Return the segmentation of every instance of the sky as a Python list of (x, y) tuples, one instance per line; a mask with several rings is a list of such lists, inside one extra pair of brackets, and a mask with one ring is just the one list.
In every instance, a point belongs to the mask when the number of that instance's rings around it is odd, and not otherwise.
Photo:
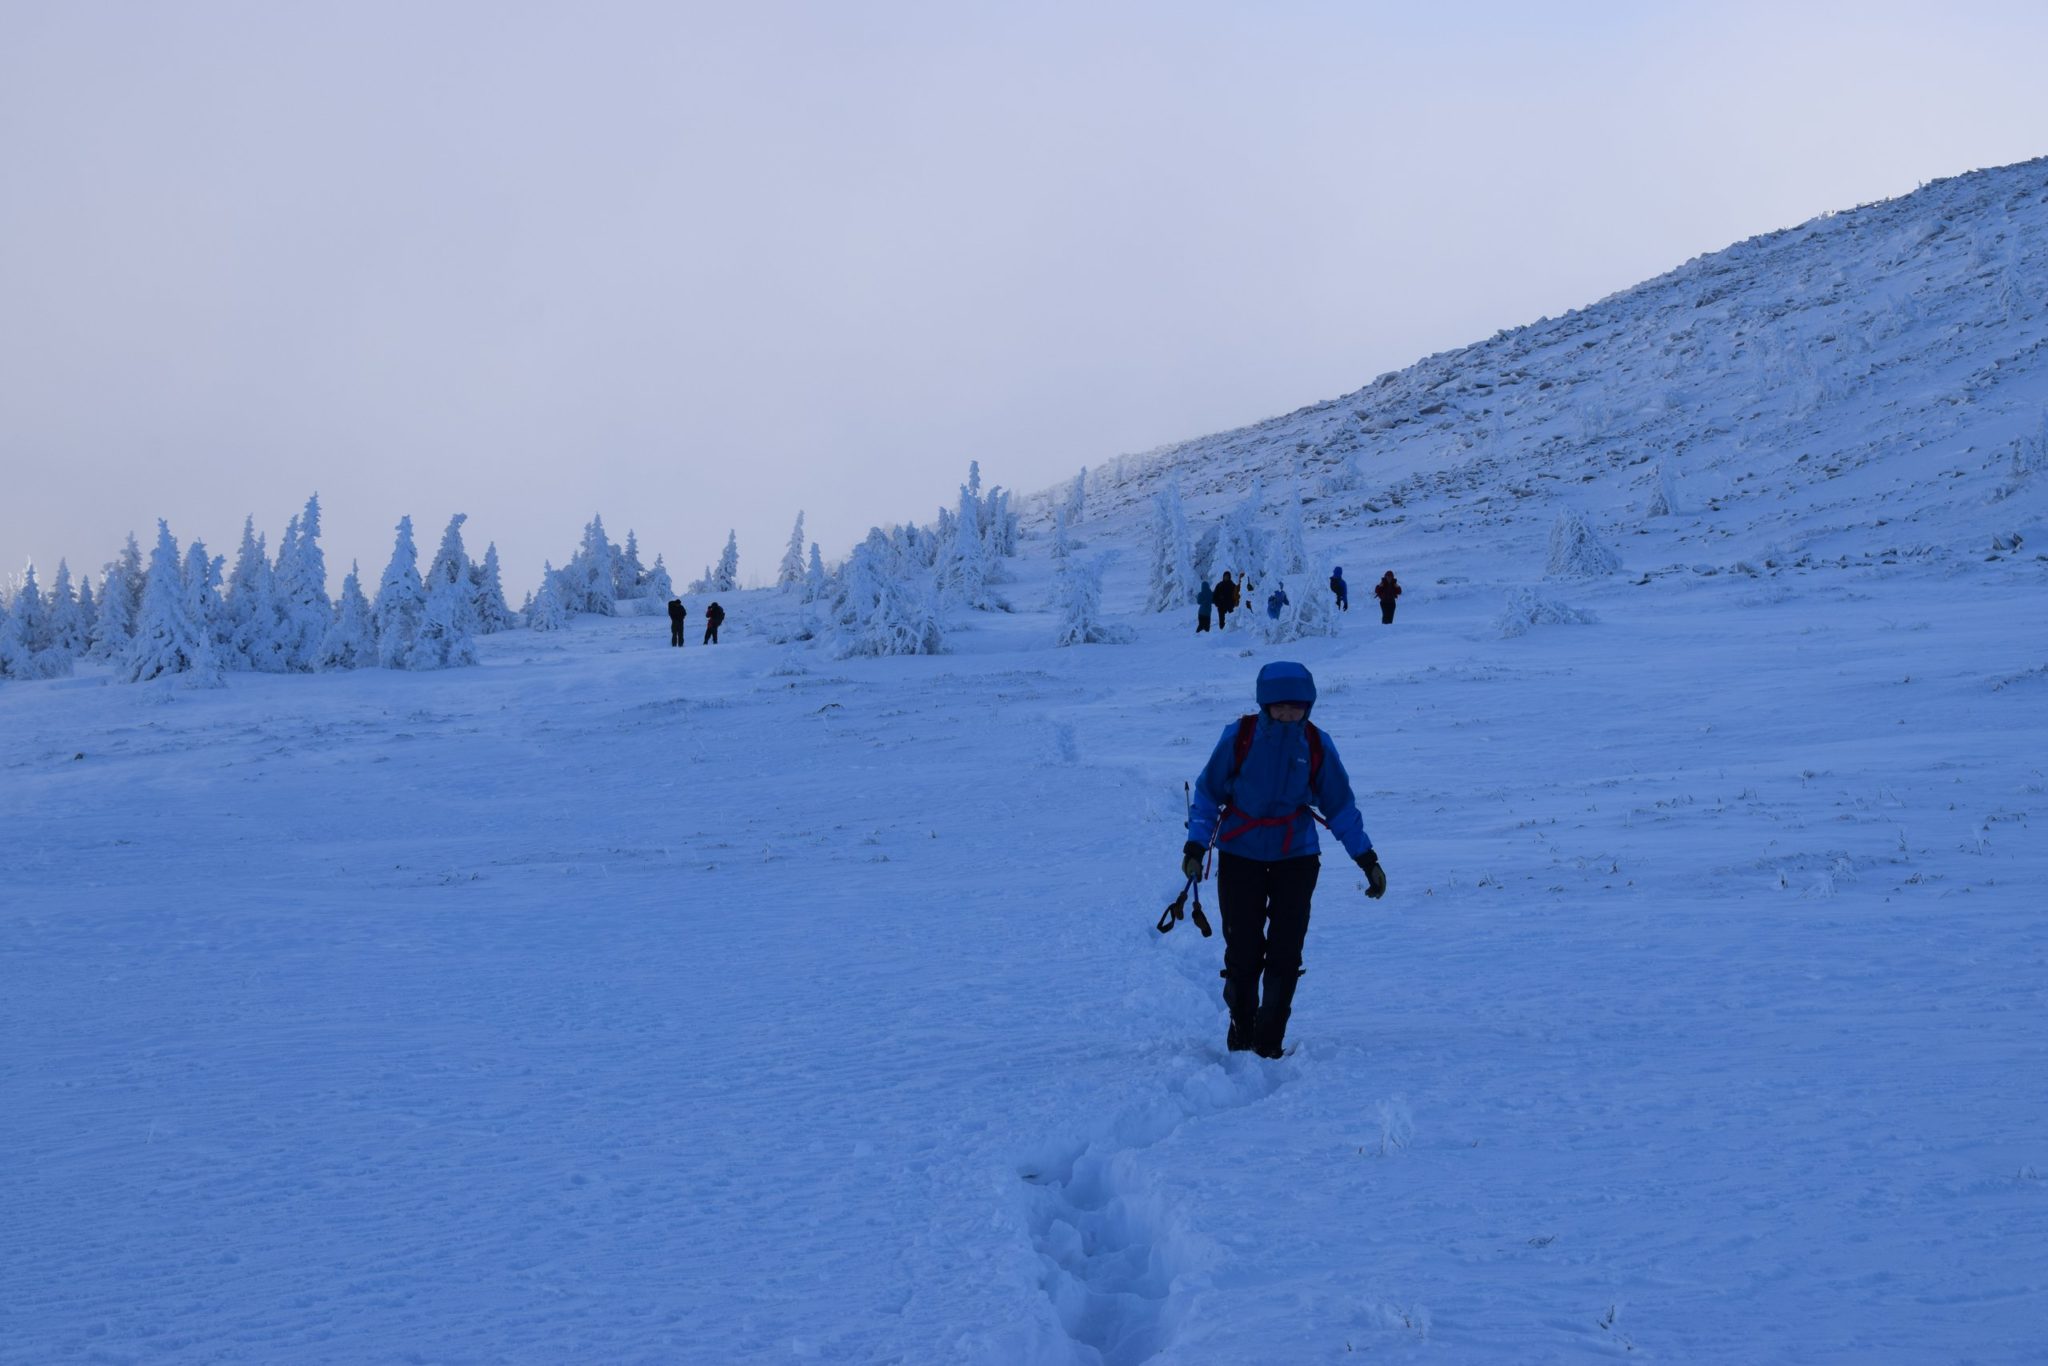
[(158, 518), (231, 558), (246, 515), (271, 539), (316, 490), (334, 584), (356, 558), (373, 585), (404, 514), (428, 551), (457, 511), (474, 555), (495, 540), (514, 600), (569, 555), (591, 514), (693, 578), (737, 531), (743, 579), (771, 578), (798, 510), (830, 562), (874, 524), (933, 517), (978, 458), (987, 481), (1032, 492), (1096, 463), (1330, 399), (1431, 353), (1586, 304), (1730, 243), (1951, 175), (2048, 154), (2048, 6), (1870, 4), (913, 4), (131, 3), (0, 1), (0, 566), (97, 572), (132, 529), (147, 550)]

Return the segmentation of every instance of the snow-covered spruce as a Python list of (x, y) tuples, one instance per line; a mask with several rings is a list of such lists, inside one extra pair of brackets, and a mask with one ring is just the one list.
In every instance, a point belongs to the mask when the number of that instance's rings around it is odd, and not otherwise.
[(840, 571), (838, 593), (832, 605), (826, 633), (833, 653), (839, 657), (937, 654), (943, 650), (943, 635), (931, 585), (924, 573), (908, 574), (888, 536), (877, 528), (856, 548)]
[(381, 666), (390, 669), (408, 669), (425, 606), (425, 590), (417, 569), (417, 552), (409, 514), (398, 522), (393, 552), (382, 577), (373, 610)]
[(1154, 613), (1186, 609), (1194, 603), (1198, 587), (1193, 566), (1191, 539), (1178, 481), (1173, 481), (1154, 496), (1151, 524), (1151, 557), (1149, 567), (1146, 610)]
[(360, 586), (358, 566), (354, 562), (344, 579), (335, 619), (324, 636), (315, 658), (315, 667), (322, 670), (344, 670), (376, 666), (378, 662), (372, 609)]
[(561, 629), (568, 624), (568, 614), (562, 589), (562, 573), (554, 569), (550, 562), (544, 562), (544, 569), (540, 584), (524, 612), (526, 626), (533, 631), (552, 631)]
[(828, 597), (831, 590), (830, 578), (824, 568), (819, 545), (813, 541), (810, 546), (807, 566), (803, 588), (803, 600), (807, 603), (815, 603)]
[(333, 605), (326, 588), (327, 570), (319, 539), (321, 532), (318, 494), (310, 496), (300, 514), (288, 526), (274, 568), (273, 592), (277, 624), (276, 647), (282, 668), (294, 672), (311, 672), (327, 629), (333, 619)]
[(481, 563), (472, 565), (470, 580), (478, 634), (491, 634), (509, 629), (517, 623), (504, 595), (499, 557), (494, 541), (488, 544), (486, 554)]
[(231, 670), (251, 669), (262, 672), (283, 672), (284, 666), (274, 588), (274, 573), (263, 541), (253, 526), (253, 516), (247, 516), (235, 562), (227, 577), (223, 612), (213, 637), (224, 667)]
[(67, 676), (72, 672), (72, 655), (54, 647), (51, 615), (39, 589), (34, 565), (26, 566), (20, 588), (0, 612), (0, 677), (21, 680), (44, 679)]
[(139, 621), (146, 576), (136, 538), (130, 532), (120, 554), (103, 568), (97, 614), (86, 655), (96, 661), (118, 663), (125, 660)]
[(1260, 579), (1261, 591), (1269, 597), (1276, 591), (1285, 597), (1277, 616), (1269, 615), (1267, 601), (1247, 605), (1256, 608), (1253, 620), (1266, 641), (1286, 644), (1306, 637), (1336, 635), (1339, 619), (1333, 600), (1324, 585), (1328, 575), (1314, 567), (1307, 550), (1301, 497), (1298, 483), (1291, 489), (1281, 533), (1269, 539)]
[(712, 574), (710, 591), (718, 593), (731, 593), (738, 590), (738, 554), (735, 531), (729, 530), (728, 541)]
[(805, 543), (804, 526), (804, 512), (799, 510), (791, 535), (777, 573), (777, 588), (785, 593), (801, 589), (805, 575), (804, 550)]
[(74, 587), (67, 560), (61, 559), (48, 596), (50, 648), (74, 659), (83, 653), (88, 633), (88, 626), (78, 592)]
[(1085, 644), (1124, 644), (1135, 638), (1130, 628), (1108, 624), (1101, 617), (1101, 596), (1103, 575), (1116, 557), (1116, 551), (1107, 551), (1086, 562), (1074, 554), (1062, 561), (1056, 573), (1054, 595), (1059, 624), (1054, 643), (1057, 648)]
[(471, 624), (474, 612), (466, 573), (450, 578), (437, 573), (427, 588), (426, 599), (410, 653), (404, 667), (415, 671), (470, 666), (478, 663)]
[(126, 681), (141, 682), (163, 677), (175, 677), (179, 682), (192, 687), (215, 687), (224, 685), (223, 671), (211, 639), (204, 611), (195, 607), (194, 595), (189, 592), (177, 546), (165, 522), (159, 519), (159, 536), (150, 558), (140, 618), (118, 674)]

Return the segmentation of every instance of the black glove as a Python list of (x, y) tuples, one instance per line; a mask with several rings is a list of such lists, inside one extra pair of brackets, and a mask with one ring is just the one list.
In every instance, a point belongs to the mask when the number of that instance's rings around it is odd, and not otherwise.
[(1387, 887), (1387, 879), (1374, 850), (1370, 849), (1356, 858), (1356, 862), (1367, 877), (1367, 888), (1366, 895), (1371, 899), (1379, 899), (1385, 894)]
[(1189, 841), (1184, 844), (1182, 869), (1184, 876), (1191, 880), (1198, 880), (1202, 877), (1204, 860), (1206, 853), (1206, 846), (1196, 842)]

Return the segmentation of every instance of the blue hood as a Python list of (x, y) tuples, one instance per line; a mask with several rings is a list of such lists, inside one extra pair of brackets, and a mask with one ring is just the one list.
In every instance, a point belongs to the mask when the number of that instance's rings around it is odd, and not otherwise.
[(1262, 667), (1257, 677), (1256, 699), (1260, 709), (1274, 702), (1299, 702), (1312, 709), (1317, 693), (1312, 676), (1306, 666), (1290, 661), (1274, 661)]

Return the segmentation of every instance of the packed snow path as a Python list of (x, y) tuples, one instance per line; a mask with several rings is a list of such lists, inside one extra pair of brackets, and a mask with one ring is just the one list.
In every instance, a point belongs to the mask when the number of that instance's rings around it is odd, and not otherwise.
[(1368, 904), (1348, 863), (1326, 859), (1288, 1060), (1223, 1055), (1217, 940), (1150, 929), (1175, 881), (1182, 785), (1275, 650), (1156, 617), (1133, 646), (1044, 651), (1044, 617), (989, 618), (947, 657), (840, 663), (750, 639), (674, 652), (653, 620), (489, 638), (481, 671), (236, 679), (213, 694), (69, 681), (2, 687), (0, 1105), (0, 1360), (13, 1361), (1043, 1361), (1574, 1360), (1627, 1351), (1665, 1361), (2037, 1360), (2048, 1315), (2047, 929), (2040, 916), (2048, 688), (2039, 578), (2023, 565), (1968, 581), (1903, 569), (1586, 588), (1601, 622), (1497, 639), (1492, 591), (1417, 583), (1393, 629), (1353, 614), (1342, 637), (1302, 646), (1393, 880), (1387, 900)]

